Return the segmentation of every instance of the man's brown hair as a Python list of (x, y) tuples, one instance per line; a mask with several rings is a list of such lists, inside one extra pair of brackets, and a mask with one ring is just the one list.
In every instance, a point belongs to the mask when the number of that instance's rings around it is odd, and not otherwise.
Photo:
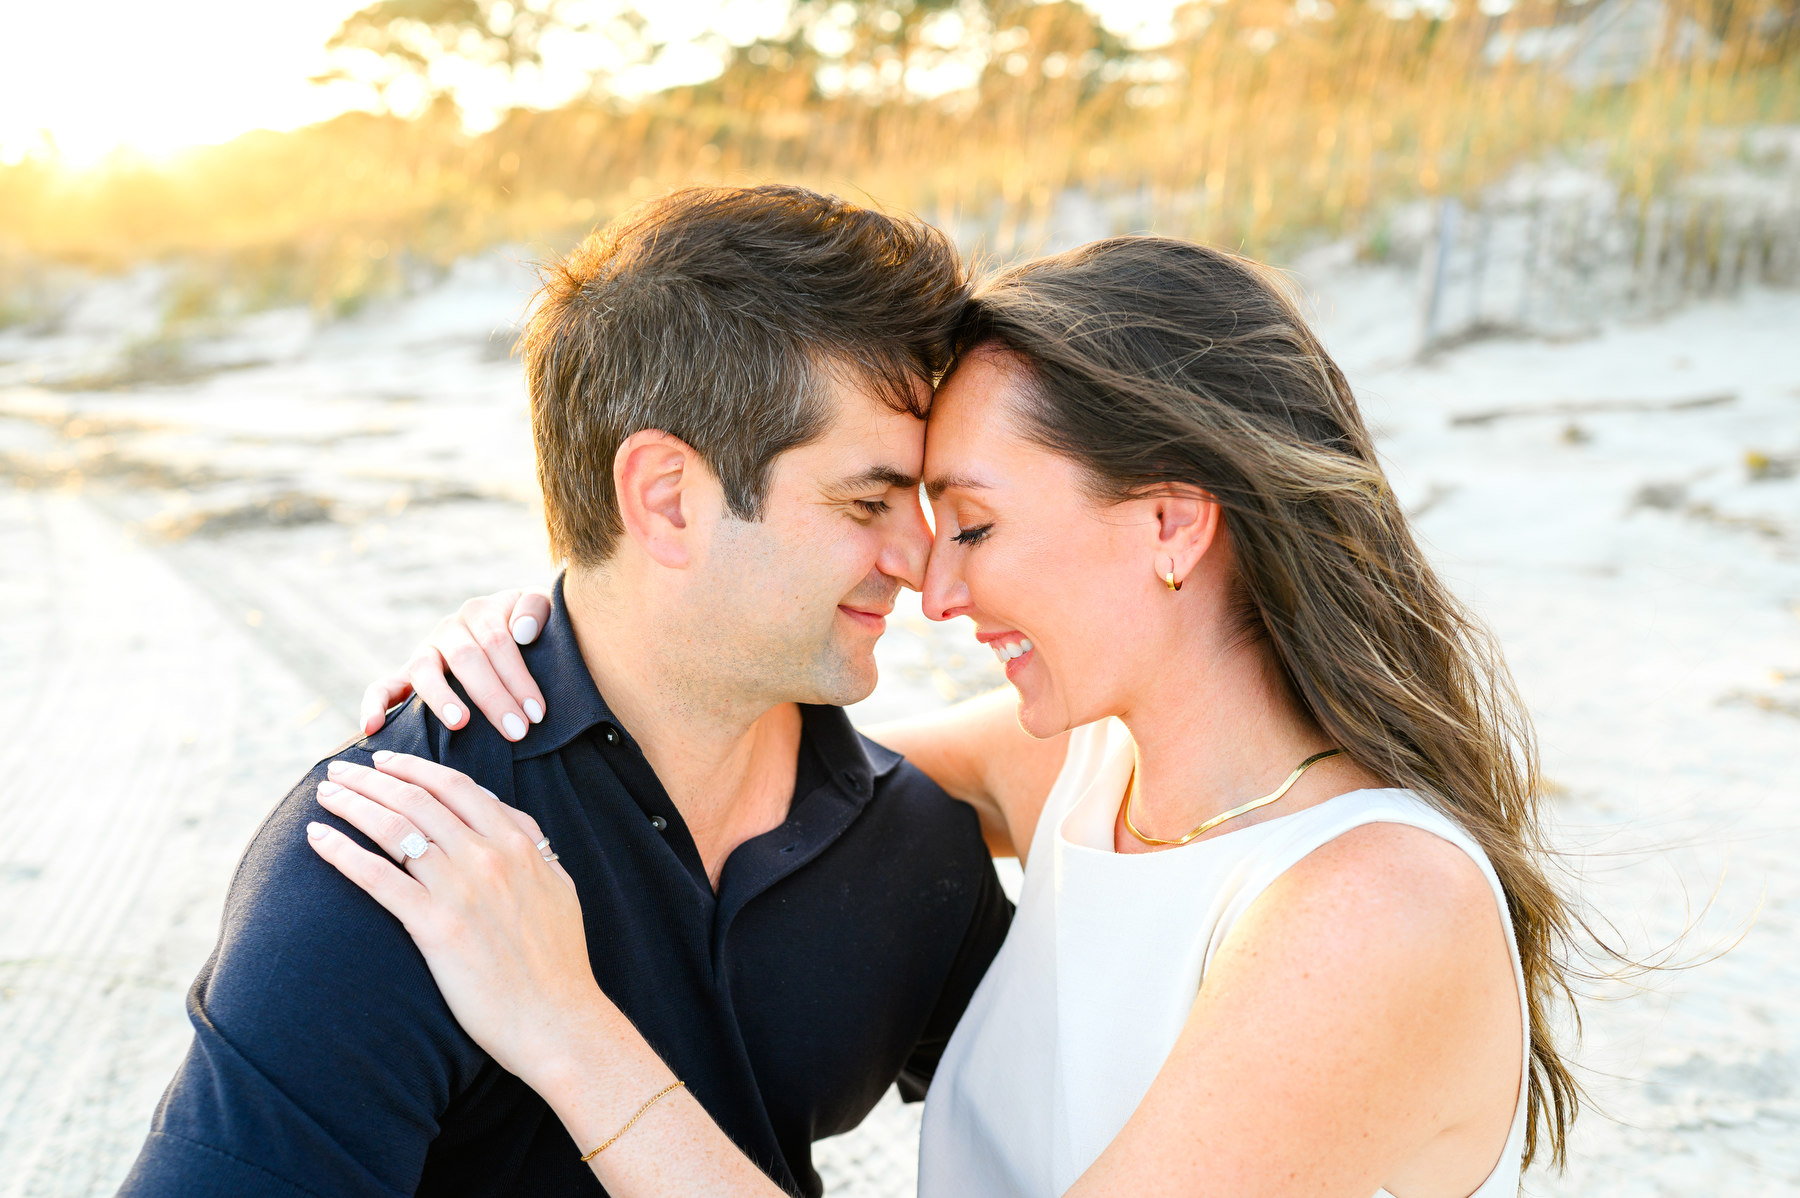
[(607, 559), (623, 530), (611, 469), (619, 445), (634, 432), (654, 428), (686, 441), (717, 475), (732, 515), (748, 521), (760, 518), (774, 458), (823, 434), (833, 415), (821, 383), (827, 374), (868, 385), (893, 408), (924, 417), (929, 386), (948, 364), (956, 324), (968, 294), (968, 278), (949, 239), (929, 226), (790, 185), (747, 188), (688, 187), (637, 207), (543, 270), (541, 290), (523, 342), (539, 474), (553, 554), (575, 565), (592, 566)]

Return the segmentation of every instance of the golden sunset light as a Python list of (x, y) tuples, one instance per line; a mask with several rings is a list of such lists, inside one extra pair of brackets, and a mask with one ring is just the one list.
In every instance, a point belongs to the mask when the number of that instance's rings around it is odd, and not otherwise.
[(1135, 1195), (1800, 1198), (1800, 123), (1799, 0), (0, 0), (0, 1192), (57, 1198), (327, 1195), (337, 1198), (1047, 1198)]

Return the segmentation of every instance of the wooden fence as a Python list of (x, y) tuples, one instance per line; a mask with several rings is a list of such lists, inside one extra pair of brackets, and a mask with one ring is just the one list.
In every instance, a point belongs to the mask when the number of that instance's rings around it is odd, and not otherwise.
[(1749, 284), (1800, 285), (1800, 180), (1743, 179), (1699, 183), (1673, 194), (1642, 201), (1597, 186), (1512, 190), (1469, 204), (1447, 199), (1437, 204), (1435, 226), (1421, 261), (1421, 347), (1426, 351), (1490, 333), (1519, 333), (1556, 337), (1590, 335), (1606, 320), (1655, 317), (1697, 297), (1734, 294)]

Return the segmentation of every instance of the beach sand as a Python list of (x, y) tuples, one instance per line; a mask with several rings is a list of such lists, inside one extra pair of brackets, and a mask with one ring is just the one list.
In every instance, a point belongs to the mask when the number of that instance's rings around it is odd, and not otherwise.
[[(155, 273), (93, 285), (55, 327), (0, 330), (0, 709), (9, 730), (0, 758), (0, 1196), (108, 1194), (120, 1182), (188, 1037), (182, 995), (210, 948), (236, 856), (264, 814), (308, 765), (350, 736), (360, 691), (468, 594), (551, 578), (538, 516), (519, 366), (507, 356), (529, 275), (499, 254), (469, 261), (424, 293), (321, 327), (303, 312), (264, 313), (185, 347), (185, 370), (148, 377), (139, 367)], [(1566, 1175), (1535, 1168), (1525, 1191), (1548, 1195), (1800, 1194), (1800, 602), (1800, 294), (1756, 291), (1567, 343), (1492, 338), (1419, 358), (1412, 275), (1323, 258), (1300, 268), (1325, 338), (1354, 383), (1401, 496), (1440, 569), (1500, 635), (1543, 739), (1557, 841), (1595, 908), (1640, 955), (1669, 945), (1695, 968), (1598, 986), (1579, 1057), (1596, 1102), (1578, 1126)], [(964, 625), (934, 626), (905, 604), (881, 646), (882, 685), (855, 713), (864, 722), (939, 705), (1001, 682)], [(918, 1112), (889, 1096), (861, 1130), (819, 1145), (818, 1160), (834, 1196), (912, 1193)]]

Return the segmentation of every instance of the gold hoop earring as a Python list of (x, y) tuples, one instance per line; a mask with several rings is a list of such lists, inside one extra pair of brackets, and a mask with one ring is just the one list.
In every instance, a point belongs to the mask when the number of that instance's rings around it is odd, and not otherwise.
[(1174, 564), (1172, 557), (1170, 567), (1167, 573), (1160, 576), (1171, 593), (1181, 590), (1182, 582), (1176, 580), (1174, 572)]

